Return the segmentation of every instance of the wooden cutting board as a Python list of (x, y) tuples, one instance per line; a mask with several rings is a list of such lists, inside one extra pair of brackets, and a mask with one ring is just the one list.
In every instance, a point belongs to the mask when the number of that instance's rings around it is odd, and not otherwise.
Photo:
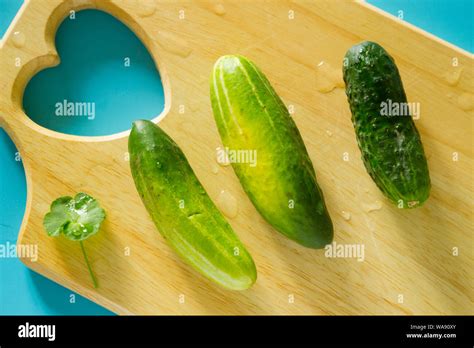
[[(1, 44), (0, 51), (1, 84), (0, 105), (1, 124), (12, 138), (22, 155), (27, 179), (27, 204), (18, 243), (39, 245), (39, 260), (22, 259), (28, 267), (119, 314), (473, 314), (473, 81), (473, 56), (366, 4), (341, 1), (155, 1), (31, 0), (24, 4)], [(162, 77), (166, 98), (164, 112), (155, 119), (181, 147), (212, 199), (217, 200), (224, 189), (237, 199), (238, 215), (229, 221), (254, 258), (258, 271), (258, 281), (249, 291), (230, 292), (210, 283), (187, 266), (173, 253), (153, 225), (134, 187), (127, 159), (127, 132), (109, 136), (86, 137), (61, 134), (44, 128), (31, 121), (22, 109), (22, 95), (27, 82), (36, 72), (60, 62), (54, 47), (55, 30), (69, 11), (96, 7), (115, 16), (135, 32), (152, 54)], [(293, 114), (312, 159), (334, 223), (336, 243), (364, 245), (364, 260), (325, 257), (325, 251), (306, 249), (280, 235), (261, 218), (244, 193), (231, 167), (216, 166), (216, 147), (221, 145), (209, 102), (209, 77), (213, 64), (219, 56), (233, 53), (246, 55), (262, 69)], [(406, 211), (391, 205), (376, 188), (361, 162), (340, 73), (343, 56), (348, 48), (363, 40), (377, 41), (393, 55), (401, 72), (409, 101), (421, 103), (421, 117), (416, 122), (427, 153), (433, 187), (430, 199), (422, 208)], [(78, 244), (65, 239), (47, 237), (41, 221), (55, 197), (85, 191), (98, 199), (108, 214), (102, 231), (85, 244), (100, 286), (97, 290), (93, 288)]]

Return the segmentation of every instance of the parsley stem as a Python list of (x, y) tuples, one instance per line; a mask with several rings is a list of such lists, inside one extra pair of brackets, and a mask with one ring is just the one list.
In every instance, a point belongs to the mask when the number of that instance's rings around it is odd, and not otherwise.
[(80, 241), (81, 250), (82, 250), (85, 260), (86, 263), (91, 277), (93, 282), (94, 288), (98, 288), (98, 284), (96, 279), (94, 275), (88, 260), (86, 252), (82, 241)]

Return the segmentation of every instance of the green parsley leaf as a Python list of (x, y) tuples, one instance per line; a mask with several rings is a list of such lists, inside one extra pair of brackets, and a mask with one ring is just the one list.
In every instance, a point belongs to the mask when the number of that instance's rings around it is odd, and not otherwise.
[(83, 243), (84, 240), (95, 234), (99, 231), (101, 223), (105, 218), (105, 212), (100, 206), (97, 200), (90, 196), (84, 193), (78, 193), (74, 198), (67, 196), (61, 197), (57, 199), (51, 204), (50, 211), (44, 216), (43, 224), (49, 236), (56, 237), (62, 234), (67, 238), (74, 241), (79, 241), (83, 255), (95, 288), (98, 287), (97, 281), (92, 271)]
[(97, 233), (103, 220), (105, 219), (105, 212), (100, 206), (97, 200), (90, 196), (84, 193), (78, 193), (74, 198), (67, 196), (61, 197), (55, 200), (51, 205), (51, 210), (45, 215), (43, 223), (48, 235), (55, 237), (61, 234), (74, 241), (82, 241)]

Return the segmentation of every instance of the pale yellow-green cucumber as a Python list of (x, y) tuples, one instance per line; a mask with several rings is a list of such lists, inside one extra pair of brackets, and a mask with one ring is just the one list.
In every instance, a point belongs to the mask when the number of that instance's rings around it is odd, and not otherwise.
[[(322, 248), (333, 241), (333, 226), (325, 204), (322, 192), (317, 183), (314, 169), (300, 134), (286, 107), (265, 76), (253, 62), (242, 56), (228, 55), (222, 57), (215, 63), (210, 81), (210, 96), (215, 120), (224, 146), (230, 156), (232, 166), (250, 200), (267, 222), (284, 235), (302, 245), (312, 248)], [(253, 162), (241, 160), (255, 157)], [(236, 156), (247, 152), (254, 155)]]

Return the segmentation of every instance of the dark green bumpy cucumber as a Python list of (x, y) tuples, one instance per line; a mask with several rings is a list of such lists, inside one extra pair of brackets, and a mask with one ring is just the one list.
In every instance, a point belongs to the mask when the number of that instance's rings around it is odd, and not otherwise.
[[(420, 206), (428, 199), (430, 190), (430, 180), (427, 162), (419, 134), (409, 111), (404, 115), (400, 112), (407, 104), (407, 100), (398, 69), (392, 57), (378, 44), (371, 42), (364, 42), (350, 48), (345, 56), (343, 67), (343, 74), (346, 87), (346, 92), (352, 114), (352, 120), (364, 164), (369, 174), (383, 193), (400, 208), (410, 208)], [(387, 113), (390, 105), (397, 106), (398, 112)]]
[(231, 227), (211, 200), (198, 180), (183, 153), (174, 141), (156, 125), (149, 121), (138, 120), (134, 122), (129, 139), (130, 166), (134, 182), (143, 202), (158, 230), (180, 257), (203, 275), (226, 288), (234, 290), (243, 290), (248, 288), (256, 281), (256, 270), (253, 260)]
[(300, 134), (286, 107), (262, 72), (250, 60), (241, 56), (230, 55), (221, 57), (215, 64), (210, 81), (210, 94), (213, 112), (223, 144), (227, 148), (229, 153), (255, 152), (255, 163), (231, 160), (231, 164), (245, 191), (260, 214), (277, 230), (289, 238), (307, 247), (314, 248), (322, 248), (333, 241), (333, 226), (325, 205), (323, 195), (317, 183), (314, 169)]

